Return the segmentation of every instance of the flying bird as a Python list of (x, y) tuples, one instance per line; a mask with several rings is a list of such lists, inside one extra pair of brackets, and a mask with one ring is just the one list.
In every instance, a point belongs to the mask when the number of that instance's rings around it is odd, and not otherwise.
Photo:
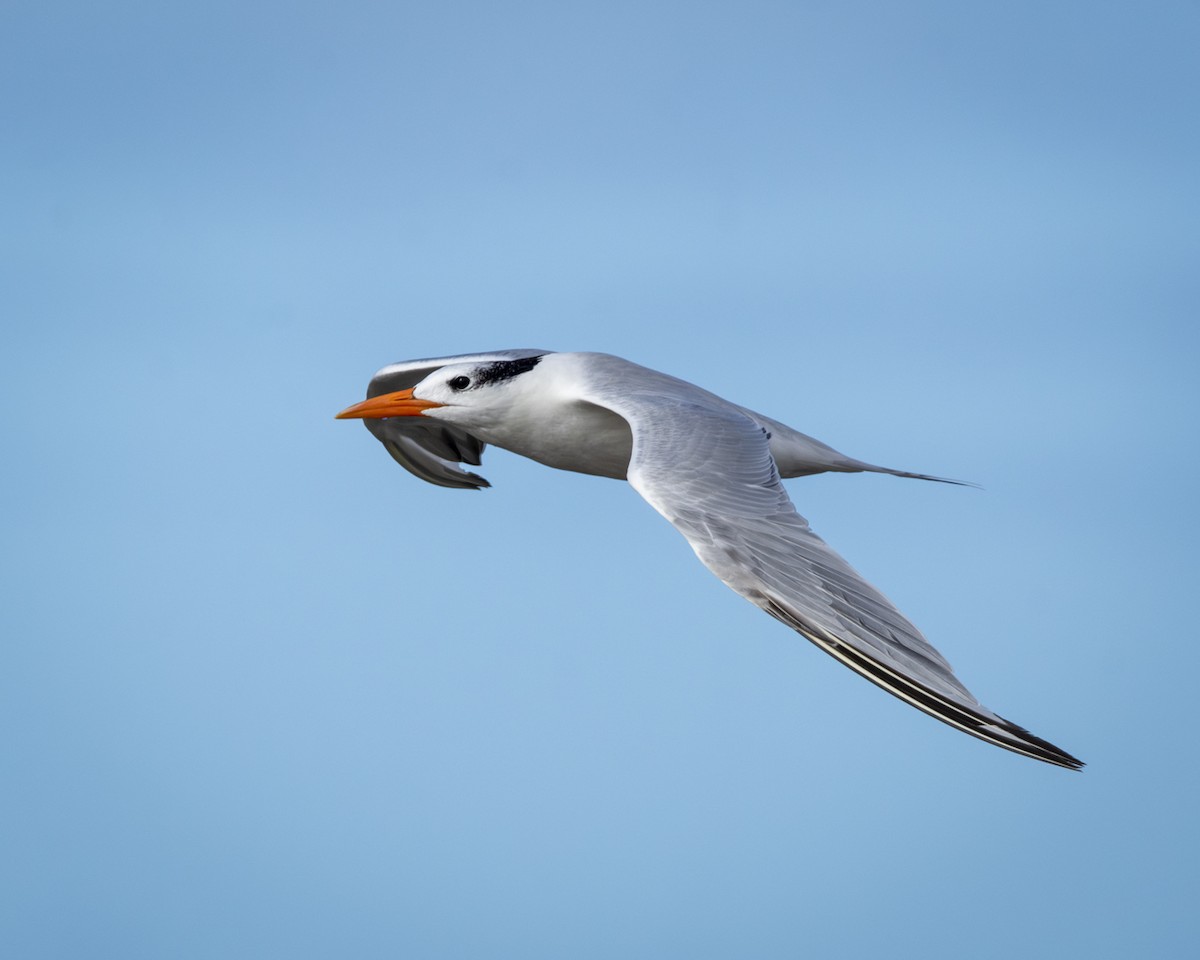
[(844, 455), (817, 440), (687, 382), (611, 355), (522, 349), (405, 361), (381, 368), (370, 381), (366, 399), (337, 414), (338, 419), (360, 419), (400, 465), (429, 483), (456, 488), (483, 488), (489, 482), (458, 464), (478, 465), (489, 443), (555, 468), (625, 480), (687, 539), (701, 561), (733, 590), (891, 694), (959, 730), (1000, 747), (1061, 767), (1081, 769), (1082, 761), (984, 707), (955, 676), (948, 662), (878, 590), (817, 536), (792, 504), (780, 480), (828, 472), (870, 472), (932, 481), (939, 478), (876, 466)]

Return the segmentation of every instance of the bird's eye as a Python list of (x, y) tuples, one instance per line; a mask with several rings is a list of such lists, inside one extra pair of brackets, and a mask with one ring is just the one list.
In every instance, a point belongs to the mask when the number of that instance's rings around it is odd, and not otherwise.
[(455, 390), (462, 390), (467, 388), (470, 384), (470, 379), (466, 376), (459, 375), (453, 378), (449, 382), (449, 386)]

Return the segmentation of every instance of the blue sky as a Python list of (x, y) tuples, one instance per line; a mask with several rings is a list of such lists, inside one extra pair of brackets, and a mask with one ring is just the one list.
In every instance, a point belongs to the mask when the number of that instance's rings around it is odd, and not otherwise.
[[(0, 11), (4, 475), (0, 938), (21, 958), (114, 957), (1113, 957), (1182, 955), (1195, 941), (1194, 563), (1200, 204), (1200, 9), (1195, 4), (721, 3), (682, 4), (40, 3)], [(513, 346), (612, 352), (686, 378), (874, 462), (979, 482), (982, 491), (867, 476), (791, 481), (791, 495), (813, 526), (917, 623), (985, 703), (1089, 762), (1082, 775), (1055, 770), (959, 735), (866, 684), (724, 588), (697, 563), (684, 541), (623, 483), (554, 472), (492, 449), (481, 494), (432, 488), (403, 473), (359, 425), (332, 420), (387, 361)]]

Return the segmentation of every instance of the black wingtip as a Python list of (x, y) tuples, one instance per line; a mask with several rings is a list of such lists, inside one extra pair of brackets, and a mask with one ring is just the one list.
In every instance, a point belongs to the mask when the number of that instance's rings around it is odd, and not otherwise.
[(1073, 771), (1080, 771), (1086, 766), (1085, 762), (1080, 760), (1052, 743), (1033, 734), (1024, 728), (1000, 716), (1005, 731), (1019, 740), (1030, 756)]
[(892, 474), (904, 478), (909, 478), (941, 483), (951, 485), (961, 486), (974, 489), (983, 489), (982, 485), (972, 481), (965, 481), (954, 479), (908, 472), (900, 471), (896, 471)]

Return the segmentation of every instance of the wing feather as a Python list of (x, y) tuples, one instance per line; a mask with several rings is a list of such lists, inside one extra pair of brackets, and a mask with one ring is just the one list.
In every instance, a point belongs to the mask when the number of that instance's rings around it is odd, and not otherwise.
[(1074, 770), (1083, 766), (1076, 758), (985, 708), (955, 676), (948, 662), (880, 592), (816, 535), (796, 511), (782, 486), (764, 429), (737, 408), (717, 406), (669, 395), (634, 395), (610, 404), (629, 420), (633, 436), (633, 454), (628, 475), (631, 485), (685, 536), (701, 560), (730, 587), (846, 665), (890, 693), (959, 730), (1009, 750)]

